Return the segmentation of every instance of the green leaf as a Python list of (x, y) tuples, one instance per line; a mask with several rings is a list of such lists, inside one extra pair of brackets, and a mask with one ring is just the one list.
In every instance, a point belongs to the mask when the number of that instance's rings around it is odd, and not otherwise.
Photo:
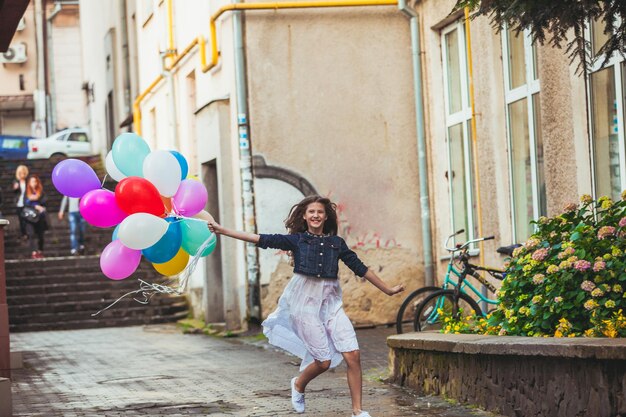
[(573, 233), (572, 234), (570, 238), (571, 241), (575, 241), (579, 240), (582, 236), (582, 234), (578, 231), (577, 231)]

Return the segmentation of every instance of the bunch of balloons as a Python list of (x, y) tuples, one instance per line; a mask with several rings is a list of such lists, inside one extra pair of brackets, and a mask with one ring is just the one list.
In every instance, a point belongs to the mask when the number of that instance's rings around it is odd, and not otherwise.
[[(109, 176), (118, 181), (115, 192), (102, 188), (99, 178), (88, 164), (78, 159), (67, 159), (58, 163), (52, 171), (52, 181), (58, 191), (63, 195), (80, 198), (80, 213), (89, 224), (103, 228), (115, 227), (111, 242), (104, 249), (100, 257), (100, 264), (103, 274), (112, 280), (121, 280), (133, 274), (139, 265), (142, 255), (163, 275), (172, 276), (181, 273), (188, 264), (190, 255), (207, 256), (214, 250), (217, 236), (208, 230), (205, 220), (212, 217), (203, 209), (207, 201), (207, 191), (200, 181), (187, 177), (188, 165), (183, 155), (176, 151), (155, 150), (151, 151), (147, 143), (139, 136), (133, 133), (124, 133), (116, 138), (106, 158), (106, 169)], [(197, 253), (202, 246), (202, 253)]]

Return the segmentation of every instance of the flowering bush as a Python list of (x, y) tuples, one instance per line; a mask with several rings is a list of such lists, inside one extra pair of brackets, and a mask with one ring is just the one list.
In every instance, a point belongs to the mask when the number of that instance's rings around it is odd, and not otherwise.
[(626, 337), (626, 292), (626, 191), (619, 202), (614, 202), (606, 196), (594, 201), (587, 195), (582, 196), (580, 205), (569, 204), (563, 213), (552, 218), (541, 217), (536, 223), (536, 232), (520, 247), (516, 249), (507, 267), (507, 275), (498, 294), (500, 302), (497, 309), (486, 318), (465, 319), (463, 325), (449, 318), (443, 331), (509, 335), (570, 337), (589, 336)]

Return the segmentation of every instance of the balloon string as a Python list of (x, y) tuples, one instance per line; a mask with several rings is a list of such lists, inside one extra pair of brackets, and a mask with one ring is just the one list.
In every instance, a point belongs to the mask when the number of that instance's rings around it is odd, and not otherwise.
[(101, 183), (101, 188), (104, 188), (104, 186), (106, 182), (108, 175), (108, 174), (107, 172), (103, 178), (102, 185)]
[[(192, 257), (190, 261), (183, 271), (179, 274), (178, 287), (171, 286), (176, 280), (171, 280), (165, 284), (149, 283), (140, 279), (138, 280), (140, 284), (139, 289), (131, 291), (122, 295), (111, 304), (95, 313), (90, 315), (94, 317), (112, 307), (124, 298), (133, 294), (141, 293), (142, 299), (132, 298), (140, 304), (148, 304), (151, 299), (156, 293), (174, 295), (181, 295), (185, 292), (189, 278), (196, 268), (204, 250), (209, 246), (216, 237), (213, 234), (203, 242)], [(192, 219), (202, 221), (201, 219)]]

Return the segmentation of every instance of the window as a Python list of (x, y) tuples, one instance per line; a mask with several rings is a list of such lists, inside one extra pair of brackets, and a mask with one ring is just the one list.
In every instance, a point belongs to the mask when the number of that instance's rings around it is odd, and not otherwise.
[(89, 140), (86, 134), (81, 132), (74, 132), (69, 135), (68, 141), (77, 142), (89, 142)]
[(471, 127), (472, 114), (469, 99), (468, 76), (464, 21), (459, 21), (442, 30), (442, 49), (444, 68), (444, 81), (446, 128), (446, 138), (448, 145), (448, 175), (451, 215), (451, 231), (465, 229), (465, 235), (462, 240), (469, 240), (477, 237), (477, 214), (475, 205)]
[(534, 227), (530, 222), (547, 213), (546, 205), (543, 144), (541, 132), (540, 95), (540, 87), (536, 67), (536, 51), (528, 31), (516, 33), (508, 28), (502, 32), (504, 74), (509, 158), (509, 171), (511, 194), (513, 237), (514, 241), (519, 242), (527, 239), (534, 231)]
[[(593, 182), (593, 193), (595, 197), (608, 196), (615, 200), (620, 199), (621, 192), (626, 187), (624, 127), (624, 104), (626, 93), (625, 83), (626, 79), (626, 62), (617, 52), (609, 61), (605, 67), (600, 67), (605, 57), (598, 57), (589, 74), (589, 87), (592, 148)], [(602, 26), (592, 21), (590, 28), (591, 50), (594, 57), (608, 39), (608, 35), (603, 33)]]

